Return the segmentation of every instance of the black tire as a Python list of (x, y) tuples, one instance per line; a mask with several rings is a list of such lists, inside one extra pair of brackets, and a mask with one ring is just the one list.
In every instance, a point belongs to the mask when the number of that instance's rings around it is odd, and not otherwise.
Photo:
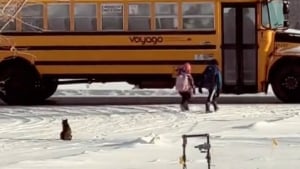
[(36, 90), (36, 94), (38, 99), (37, 100), (43, 101), (53, 95), (57, 89), (58, 85), (58, 80), (54, 78), (42, 78), (39, 85), (37, 86)]
[(26, 63), (18, 62), (14, 62), (16, 63), (11, 63), (1, 68), (0, 73), (0, 81), (2, 82), (1, 93), (2, 100), (8, 104), (13, 105), (22, 105), (33, 104), (35, 100), (35, 89), (36, 83), (39, 79), (38, 73), (36, 71), (33, 66)]
[(291, 103), (296, 103), (300, 102), (300, 65), (296, 64), (293, 65), (283, 66), (282, 66), (277, 70), (276, 71), (273, 75), (271, 83), (274, 93), (278, 99), (279, 99), (284, 102)]

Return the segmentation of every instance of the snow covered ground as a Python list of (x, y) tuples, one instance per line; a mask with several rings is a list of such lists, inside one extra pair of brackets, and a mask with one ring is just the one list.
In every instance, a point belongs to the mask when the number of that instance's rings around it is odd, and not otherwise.
[[(143, 105), (119, 106), (2, 106), (0, 110), (0, 169), (32, 169), (36, 168), (43, 169), (81, 169), (85, 168), (90, 169), (178, 169), (183, 168), (178, 159), (182, 154), (182, 134), (200, 134), (209, 133), (211, 141), (212, 169), (297, 169), (300, 165), (300, 115), (300, 104), (266, 104), (252, 105), (232, 104), (220, 105), (220, 109), (217, 113), (204, 114), (204, 105), (193, 104), (190, 112), (179, 112), (179, 105)], [(205, 143), (205, 138), (190, 138), (187, 144), (187, 169), (207, 168), (205, 154), (199, 152), (194, 146)], [(68, 118), (73, 133), (73, 140), (69, 141), (58, 140), (61, 129), (61, 120)], [(59, 89), (57, 96), (65, 96), (62, 94), (80, 93), (75, 86), (73, 91), (68, 89), (68, 93), (63, 92), (67, 87)], [(118, 84), (120, 91), (127, 86)], [(82, 90), (81, 95), (89, 92)], [(128, 86), (128, 91), (133, 86)]]

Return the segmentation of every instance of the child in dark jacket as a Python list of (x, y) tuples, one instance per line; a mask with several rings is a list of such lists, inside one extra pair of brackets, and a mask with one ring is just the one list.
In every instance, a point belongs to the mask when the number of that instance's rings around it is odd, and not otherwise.
[(203, 77), (201, 86), (199, 88), (199, 92), (202, 93), (202, 89), (200, 88), (206, 88), (208, 91), (209, 92), (205, 105), (206, 112), (208, 113), (212, 112), (210, 109), (210, 105), (213, 104), (214, 110), (215, 111), (217, 111), (219, 108), (217, 104), (217, 99), (219, 96), (221, 90), (222, 84), (222, 79), (221, 74), (219, 70), (217, 61), (213, 60), (211, 64), (207, 66), (203, 73)]

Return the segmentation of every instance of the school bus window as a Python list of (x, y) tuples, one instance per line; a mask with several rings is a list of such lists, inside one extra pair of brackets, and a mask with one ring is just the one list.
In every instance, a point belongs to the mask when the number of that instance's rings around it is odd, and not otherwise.
[(150, 4), (129, 4), (128, 8), (129, 12), (128, 10), (129, 17), (128, 15), (128, 30), (131, 31), (141, 31), (150, 30), (151, 28), (150, 9)]
[(237, 77), (238, 75), (236, 70), (238, 69), (236, 53), (236, 51), (232, 49), (228, 49), (224, 50), (224, 69), (228, 70), (224, 72), (224, 82), (227, 84), (236, 85), (237, 83)]
[(223, 39), (224, 43), (229, 44), (235, 44), (236, 42), (237, 31), (236, 30), (236, 24), (237, 24), (235, 19), (231, 19), (234, 18), (236, 18), (236, 9), (234, 8), (229, 8), (227, 7), (223, 9), (223, 31), (227, 33), (224, 33), (223, 36), (224, 36)]
[(268, 3), (268, 7), (270, 19), (271, 28), (279, 28), (283, 27), (284, 17), (283, 12), (282, 14), (283, 5), (282, 1), (270, 1), (272, 2)]
[(120, 4), (108, 3), (106, 4), (102, 4), (102, 11), (101, 9), (102, 15), (102, 30), (109, 31), (118, 31), (123, 30), (123, 4)]
[(74, 15), (75, 14), (74, 18), (75, 22), (75, 31), (83, 31), (81, 32), (95, 31), (97, 30), (96, 11), (96, 4), (78, 3), (75, 5)]
[[(15, 32), (16, 30), (16, 19), (13, 19), (13, 20), (9, 22), (3, 30), (5, 32)], [(8, 19), (6, 16), (2, 16), (1, 18), (0, 16), (0, 28), (1, 30), (3, 26), (7, 23)], [(8, 6), (7, 8), (10, 8), (6, 10), (8, 10), (8, 11), (13, 7)], [(1, 5), (0, 7), (1, 9)]]
[[(15, 19), (9, 23), (3, 30), (3, 32), (15, 32), (16, 30), (16, 24)], [(0, 28), (2, 28), (6, 23), (6, 22), (0, 20)]]
[(156, 24), (156, 29), (177, 29), (178, 27), (178, 15), (177, 4), (173, 3), (156, 3), (155, 6)]
[(243, 63), (244, 67), (243, 74), (244, 77), (243, 82), (245, 84), (253, 84), (253, 86), (256, 82), (255, 80), (256, 78), (256, 60), (250, 57), (256, 55), (256, 51), (251, 49), (244, 49), (243, 52)]
[(269, 17), (268, 9), (267, 5), (263, 5), (262, 10), (262, 25), (267, 28), (270, 28), (270, 24)]
[(29, 4), (22, 8), (21, 14), (22, 26), (22, 31), (27, 32), (43, 31), (43, 5), (41, 4)]
[[(255, 24), (255, 9), (253, 8), (243, 8), (243, 27), (244, 31), (243, 32), (243, 44), (254, 44), (256, 39), (255, 36), (256, 29)], [(250, 56), (251, 58), (251, 55)]]
[(70, 29), (70, 23), (69, 8), (69, 4), (55, 3), (56, 4), (52, 3), (50, 5), (49, 3), (47, 7), (48, 15), (48, 30), (53, 31), (69, 31)]
[(183, 3), (182, 9), (183, 13), (183, 28), (187, 30), (214, 30), (214, 7), (212, 3)]

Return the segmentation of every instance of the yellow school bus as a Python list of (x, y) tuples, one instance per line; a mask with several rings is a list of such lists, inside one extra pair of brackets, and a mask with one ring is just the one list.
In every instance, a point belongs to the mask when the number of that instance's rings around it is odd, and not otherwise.
[[(300, 40), (296, 33), (288, 29), (287, 15), (289, 9), (287, 0), (26, 0), (19, 12), (6, 16), (0, 15), (1, 40), (0, 47), (0, 92), (2, 100), (9, 104), (30, 104), (42, 101), (51, 96), (56, 90), (58, 85), (83, 82), (105, 82), (124, 81), (142, 88), (173, 88), (175, 80), (176, 67), (186, 62), (191, 63), (193, 76), (196, 80), (200, 78), (205, 67), (213, 60), (217, 60), (223, 76), (223, 93), (232, 93), (236, 94), (266, 92), (268, 84), (272, 85), (274, 92), (278, 98), (285, 102), (298, 102), (300, 98), (300, 63), (298, 47)], [(0, 5), (2, 12), (4, 7)]]

